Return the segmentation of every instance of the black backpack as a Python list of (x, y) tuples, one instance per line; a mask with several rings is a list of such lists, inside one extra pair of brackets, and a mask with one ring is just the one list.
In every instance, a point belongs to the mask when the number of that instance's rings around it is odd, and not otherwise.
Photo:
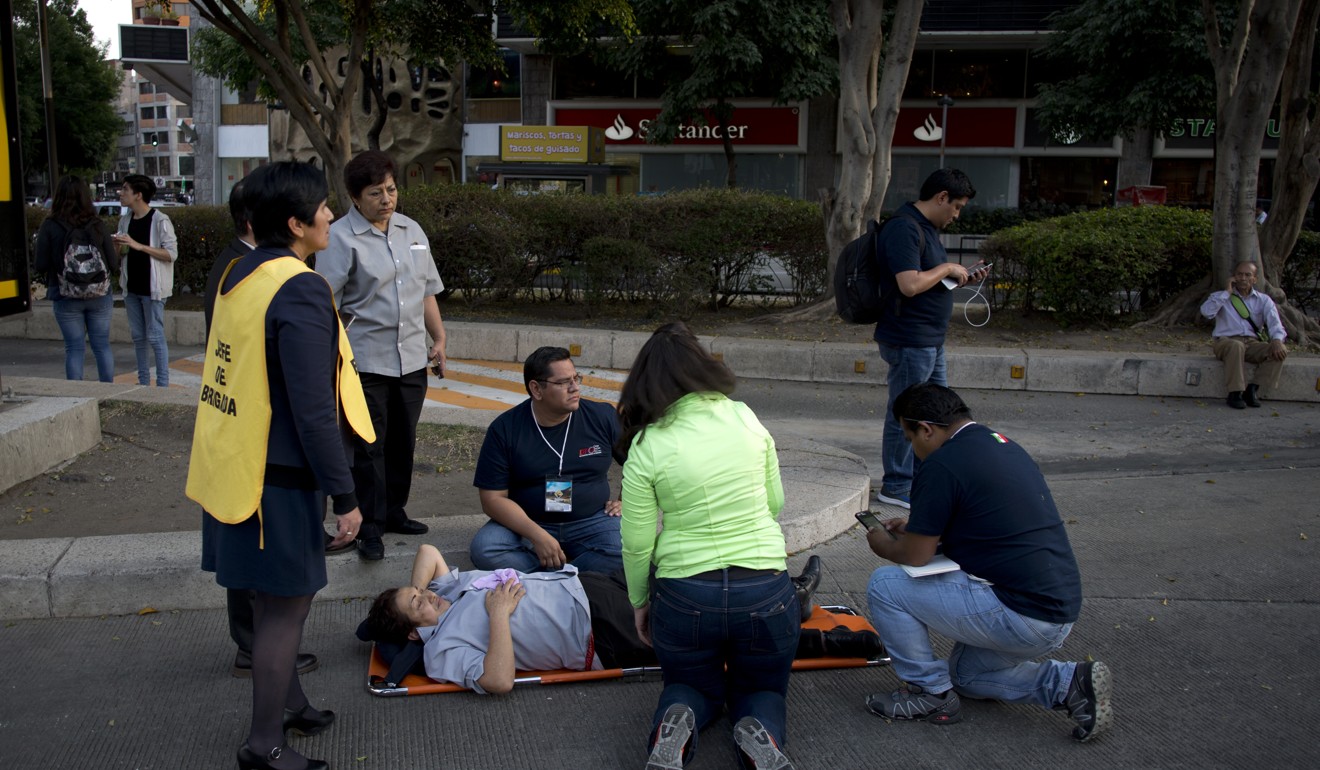
[(834, 277), (834, 289), (837, 313), (845, 321), (857, 324), (870, 324), (878, 322), (881, 316), (883, 304), (881, 275), (882, 269), (878, 256), (878, 240), (884, 227), (899, 218), (907, 219), (917, 227), (920, 243), (920, 250), (924, 252), (924, 232), (918, 221), (899, 212), (881, 224), (873, 220), (868, 220), (865, 233), (844, 247), (839, 256)]
[(60, 296), (66, 299), (90, 299), (103, 297), (110, 293), (110, 281), (109, 270), (101, 249), (101, 240), (90, 223), (70, 229), (66, 235), (62, 261), (57, 274)]

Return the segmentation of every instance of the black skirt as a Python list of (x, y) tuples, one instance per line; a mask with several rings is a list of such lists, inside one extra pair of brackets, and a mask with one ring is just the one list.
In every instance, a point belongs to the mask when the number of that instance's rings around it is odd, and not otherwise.
[[(225, 588), (254, 590), (281, 596), (301, 596), (314, 594), (327, 584), (324, 532), (322, 522), (325, 496), (316, 489), (291, 489), (267, 485), (263, 488), (260, 521), (257, 514), (238, 524), (224, 524), (204, 512), (202, 531), (202, 570), (216, 572), (217, 583)], [(260, 544), (264, 528), (264, 548)]]

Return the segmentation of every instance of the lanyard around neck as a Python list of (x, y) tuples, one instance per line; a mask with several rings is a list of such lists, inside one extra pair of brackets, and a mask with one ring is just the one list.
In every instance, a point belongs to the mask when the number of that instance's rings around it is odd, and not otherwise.
[(539, 423), (536, 419), (534, 405), (531, 409), (533, 417), (533, 421), (543, 441), (546, 445), (557, 457), (559, 461), (558, 471), (557, 475), (562, 475), (562, 471), (564, 452), (566, 449), (567, 440), (571, 427), (572, 413), (569, 414), (566, 427), (564, 439), (560, 450), (556, 451), (546, 438)]

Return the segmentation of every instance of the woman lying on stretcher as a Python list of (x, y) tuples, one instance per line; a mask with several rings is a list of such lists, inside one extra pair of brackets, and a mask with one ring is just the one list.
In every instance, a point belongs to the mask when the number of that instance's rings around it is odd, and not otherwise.
[[(401, 643), (408, 639), (423, 641), (425, 671), (431, 679), (456, 683), (480, 693), (506, 693), (513, 688), (516, 670), (591, 670), (656, 665), (654, 653), (637, 637), (623, 574), (580, 572), (570, 564), (558, 571), (523, 574), (512, 570), (482, 571), (451, 570), (436, 547), (423, 544), (415, 557), (410, 585), (386, 590), (375, 599), (366, 623), (374, 640)], [(830, 631), (801, 634), (797, 657), (872, 657), (882, 650), (878, 636), (872, 632)], [(820, 558), (812, 556), (797, 582), (803, 606), (810, 606), (810, 595), (820, 580)]]

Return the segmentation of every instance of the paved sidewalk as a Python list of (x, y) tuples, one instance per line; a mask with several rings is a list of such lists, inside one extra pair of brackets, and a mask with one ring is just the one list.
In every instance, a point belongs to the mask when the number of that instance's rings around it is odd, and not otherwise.
[[(863, 709), (865, 695), (897, 686), (890, 668), (795, 674), (790, 685), (788, 753), (801, 770), (869, 768), (1172, 768), (1317, 767), (1320, 750), (1309, 727), (1320, 718), (1320, 673), (1311, 658), (1320, 641), (1320, 612), (1314, 598), (1315, 547), (1297, 537), (1300, 529), (1314, 533), (1317, 480), (1311, 469), (1254, 473), (1252, 486), (1271, 490), (1271, 504), (1249, 510), (1223, 505), (1223, 486), (1208, 485), (1214, 474), (1134, 478), (1099, 486), (1089, 479), (1051, 481), (1083, 571), (1085, 600), (1082, 616), (1058, 657), (1104, 659), (1115, 672), (1114, 730), (1083, 746), (1071, 741), (1065, 716), (1025, 706), (967, 701), (961, 725), (886, 724)], [(183, 770), (229, 767), (248, 724), (249, 683), (228, 676), (233, 653), (222, 610), (86, 618), (7, 621), (0, 628), (0, 655), (14, 663), (0, 702), (0, 751), (5, 767), (29, 769), (173, 768)], [(660, 686), (656, 681), (533, 686), (500, 698), (458, 694), (382, 699), (365, 692), (366, 648), (350, 634), (367, 609), (365, 600), (316, 602), (302, 648), (321, 655), (322, 667), (302, 680), (315, 704), (337, 710), (340, 721), (321, 737), (292, 739), (295, 748), (341, 769), (641, 768), (645, 760), (643, 742)], [(810, 552), (823, 555), (827, 573), (818, 598), (865, 608), (865, 584), (877, 562), (854, 529), (791, 559), (797, 570)], [(701, 734), (699, 753), (687, 770), (736, 768), (725, 719)], [(406, 581), (404, 564), (383, 564), (381, 582)]]
[[(1058, 657), (1104, 659), (1114, 671), (1116, 723), (1112, 732), (1084, 746), (1071, 741), (1066, 717), (1028, 707), (968, 701), (959, 725), (887, 724), (864, 711), (864, 695), (897, 686), (889, 668), (801, 673), (790, 684), (790, 755), (802, 770), (877, 767), (1311, 767), (1320, 765), (1320, 748), (1308, 729), (1320, 716), (1320, 677), (1311, 652), (1320, 646), (1320, 614), (1314, 596), (1320, 482), (1314, 464), (1241, 473), (1235, 457), (1208, 457), (1204, 474), (1050, 478), (1082, 568), (1085, 600), (1082, 616)], [(46, 602), (47, 616), (28, 620), (11, 607), (0, 613), (0, 654), (15, 664), (0, 701), (0, 758), (12, 768), (229, 768), (247, 725), (250, 685), (227, 674), (232, 654), (222, 609), (170, 609), (175, 606), (220, 607), (223, 592), (195, 570), (196, 542), (180, 541), (190, 574), (161, 570), (158, 582), (201, 604), (156, 602), (130, 573), (148, 581), (168, 550), (155, 536), (0, 543), (0, 602)], [(315, 704), (338, 710), (339, 722), (321, 737), (293, 740), (293, 746), (338, 768), (614, 768), (643, 766), (645, 731), (661, 685), (653, 681), (531, 687), (497, 699), (463, 694), (380, 699), (365, 691), (366, 650), (350, 633), (368, 608), (362, 597), (408, 578), (404, 547), (399, 558), (368, 566), (349, 555), (332, 562), (332, 586), (313, 607), (302, 648), (320, 654), (323, 667), (303, 680)], [(1146, 394), (1176, 384), (1194, 362), (1203, 374), (1193, 396), (1217, 400), (1213, 359), (1057, 352), (950, 350), (951, 377), (963, 387)], [(743, 376), (835, 382), (879, 382), (884, 370), (870, 346), (715, 339), (708, 341)], [(622, 369), (646, 334), (452, 324), (454, 356), (517, 359), (540, 344), (577, 344), (579, 368)], [(843, 528), (814, 536), (789, 562), (795, 571), (813, 553), (824, 557), (827, 575), (818, 598), (866, 609), (865, 585), (876, 564), (857, 528)], [(109, 397), (194, 403), (193, 391), (32, 378), (5, 370), (5, 387), (86, 401)], [(692, 770), (736, 767), (725, 720), (705, 732)], [(806, 484), (821, 466), (849, 477), (850, 456), (808, 445), (792, 463)], [(1315, 402), (1315, 359), (1289, 360), (1291, 399)], [(422, 538), (398, 538), (400, 543), (435, 542), (449, 556), (462, 549), (464, 521), (455, 520)], [(426, 417), (483, 425), (493, 412), (436, 408)], [(13, 580), (15, 569), (42, 559), (46, 548), (58, 566), (34, 571), (40, 586)], [(55, 605), (68, 608), (67, 617), (48, 617)], [(119, 561), (92, 559), (99, 547)], [(163, 612), (130, 615), (148, 605)], [(171, 321), (184, 330), (193, 320)]]

